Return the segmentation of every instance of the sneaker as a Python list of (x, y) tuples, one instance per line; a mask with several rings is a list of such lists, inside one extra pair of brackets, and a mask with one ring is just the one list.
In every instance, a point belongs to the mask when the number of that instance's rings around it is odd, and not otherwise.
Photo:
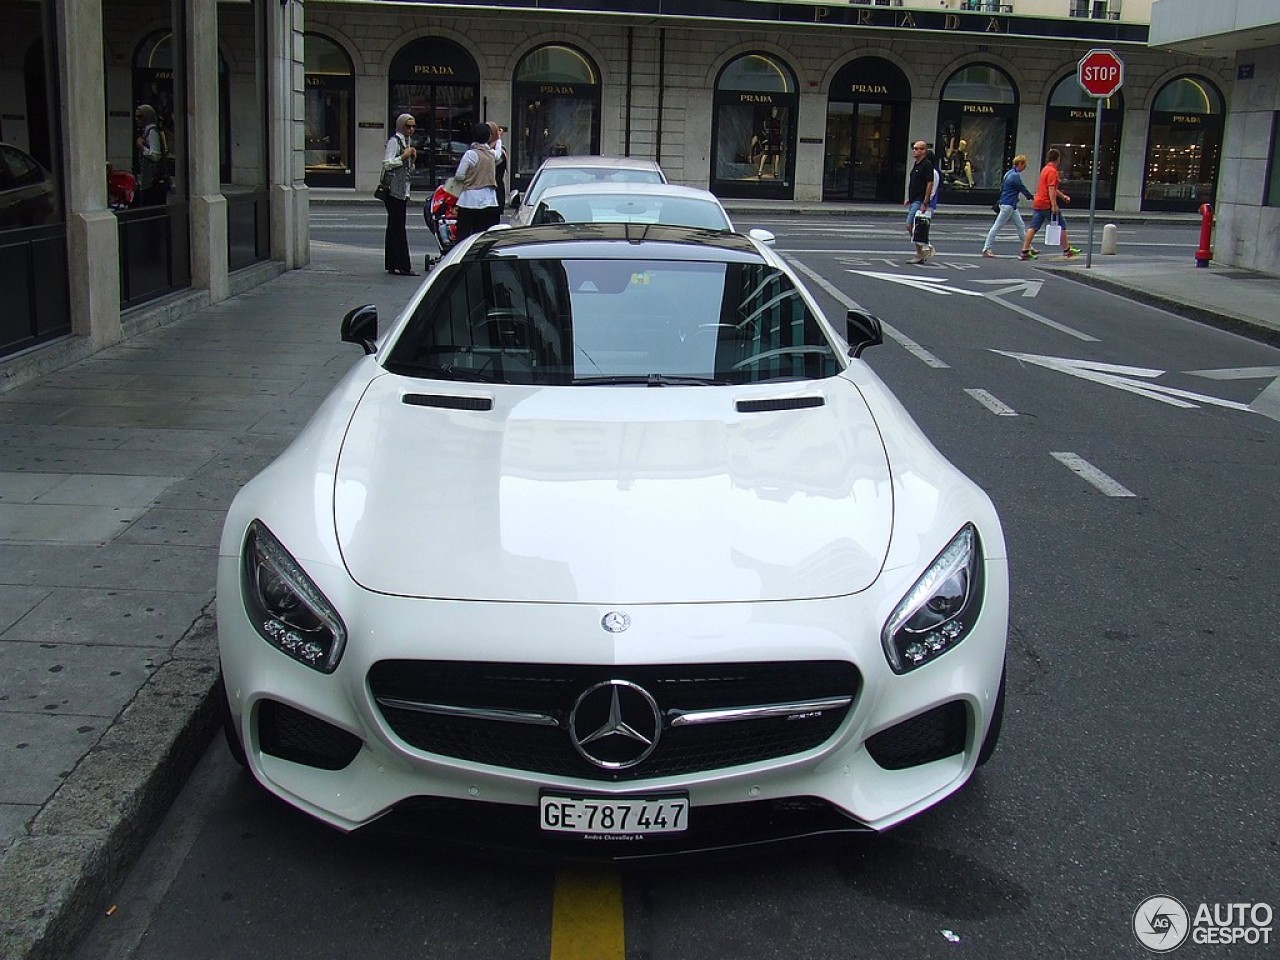
[(932, 244), (928, 244), (925, 248), (922, 255), (922, 262), (926, 262), (934, 256), (935, 252), (935, 248)]
[(922, 256), (917, 256), (906, 261), (910, 264), (922, 264), (925, 262), (925, 258)]
[(996, 255), (988, 248), (982, 250), (982, 256), (988, 258), (995, 258)]
[(1069, 259), (1078, 256), (1081, 252), (1079, 248), (1073, 247), (1068, 247), (1063, 250), (1063, 254), (1064, 258)]
[(1035, 259), (1034, 253), (1030, 251), (1021, 251), (1019, 254), (1019, 261), (1029, 261)]
[(1032, 258), (1037, 257), (1040, 251), (1036, 248), (1032, 247), (1028, 249)]

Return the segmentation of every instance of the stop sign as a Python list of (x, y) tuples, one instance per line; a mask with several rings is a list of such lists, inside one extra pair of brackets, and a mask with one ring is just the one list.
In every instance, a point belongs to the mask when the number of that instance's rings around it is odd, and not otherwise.
[(1110, 49), (1092, 49), (1078, 61), (1078, 81), (1083, 90), (1092, 97), (1101, 99), (1110, 97), (1118, 91), (1123, 83), (1124, 65), (1118, 56)]

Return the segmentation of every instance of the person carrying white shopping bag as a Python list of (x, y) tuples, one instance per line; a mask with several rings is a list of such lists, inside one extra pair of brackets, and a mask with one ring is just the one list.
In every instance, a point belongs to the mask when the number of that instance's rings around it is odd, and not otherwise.
[(1069, 259), (1079, 255), (1080, 249), (1071, 246), (1068, 239), (1065, 221), (1061, 214), (1060, 205), (1069, 203), (1071, 198), (1059, 189), (1060, 176), (1057, 166), (1061, 155), (1055, 147), (1047, 152), (1045, 165), (1041, 171), (1034, 199), (1032, 220), (1025, 234), (1019, 260), (1033, 260), (1036, 255), (1030, 248), (1036, 232), (1042, 225), (1049, 224), (1046, 230), (1046, 245), (1060, 246), (1064, 257)]

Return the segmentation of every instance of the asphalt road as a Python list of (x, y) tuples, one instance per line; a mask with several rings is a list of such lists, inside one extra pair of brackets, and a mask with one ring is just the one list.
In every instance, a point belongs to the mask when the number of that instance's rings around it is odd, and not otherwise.
[[(939, 253), (928, 266), (909, 266), (906, 234), (889, 217), (852, 223), (821, 215), (770, 223), (740, 215), (738, 227), (767, 226), (834, 316), (858, 304), (888, 323), (887, 343), (865, 355), (941, 450), (990, 492), (1005, 522), (1013, 578), (1008, 705), (1001, 745), (992, 763), (959, 795), (888, 834), (755, 853), (731, 860), (598, 872), (431, 848), (380, 835), (343, 837), (257, 791), (216, 742), (148, 852), (114, 897), (116, 908), (83, 943), (77, 960), (262, 957), (514, 958), (613, 957), (660, 960), (943, 957), (1146, 957), (1133, 932), (1134, 911), (1150, 895), (1174, 895), (1186, 905), (1280, 902), (1280, 814), (1274, 798), (1280, 757), (1273, 665), (1280, 633), (1280, 512), (1276, 508), (1280, 422), (1248, 408), (1280, 363), (1280, 351), (1035, 270), (1033, 264), (978, 257), (985, 223), (940, 217), (934, 231)], [(313, 217), (314, 242), (381, 247), (381, 214), (376, 208), (320, 208)], [(1187, 227), (1133, 226), (1121, 232), (1121, 244), (1155, 257), (1187, 255)], [(1247, 958), (1277, 955), (1274, 931), (1268, 944), (1184, 944), (1178, 956)], [(603, 938), (568, 954), (583, 931)]]

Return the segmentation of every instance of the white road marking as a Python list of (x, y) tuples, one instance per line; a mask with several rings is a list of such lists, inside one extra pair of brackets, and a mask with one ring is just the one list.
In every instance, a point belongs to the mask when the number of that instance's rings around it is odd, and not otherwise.
[(1020, 293), (1025, 298), (1033, 298), (1037, 296), (1044, 284), (1044, 280), (1036, 279), (1031, 280), (1013, 279), (978, 279), (977, 283), (992, 285), (1003, 284), (1007, 285), (1000, 289), (986, 292), (988, 297), (997, 297), (1011, 293)]
[(934, 294), (946, 296), (954, 294), (959, 294), (969, 296), (981, 297), (985, 294), (959, 288), (946, 286), (946, 278), (926, 276), (909, 276), (901, 274), (855, 270), (848, 270), (848, 272), (872, 278), (896, 283)]
[(993, 350), (992, 352), (1089, 381), (1115, 388), (1179, 408), (1194, 409), (1200, 404), (1217, 406), (1241, 411), (1260, 412), (1249, 405), (1138, 380), (1133, 378), (1151, 379), (1162, 375), (1166, 371), (1063, 358), (1058, 358)]
[[(798, 271), (802, 273), (847, 309), (868, 312), (863, 307), (843, 293), (821, 275), (813, 270), (790, 254), (784, 254), (785, 259)], [(949, 365), (926, 350), (889, 323), (881, 320), (884, 335), (892, 339), (915, 357), (934, 369), (949, 369)]]
[(1016, 411), (985, 390), (969, 388), (963, 391), (997, 416), (1017, 416)]
[(1135, 497), (1136, 495), (1121, 484), (1076, 454), (1069, 452), (1050, 452), (1052, 456), (1106, 495), (1112, 497)]

